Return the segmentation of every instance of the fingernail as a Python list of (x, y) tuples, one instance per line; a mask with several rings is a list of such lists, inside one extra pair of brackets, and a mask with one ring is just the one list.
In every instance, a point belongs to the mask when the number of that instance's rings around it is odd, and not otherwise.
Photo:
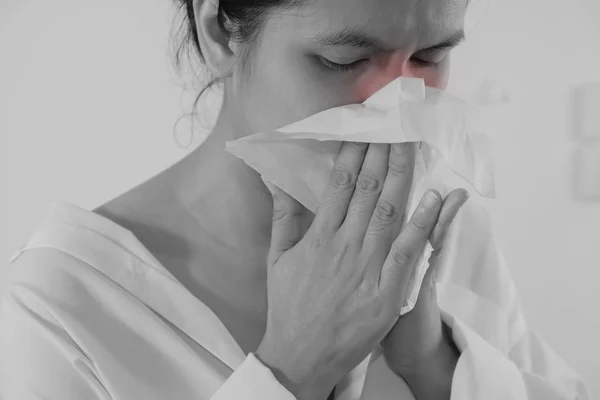
[(434, 191), (433, 190), (429, 190), (426, 194), (424, 199), (423, 206), (427, 209), (431, 209), (437, 207), (441, 200), (440, 196)]

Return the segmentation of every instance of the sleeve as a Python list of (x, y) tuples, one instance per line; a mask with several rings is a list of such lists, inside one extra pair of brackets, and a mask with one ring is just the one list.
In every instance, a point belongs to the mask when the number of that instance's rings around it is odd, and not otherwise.
[(528, 328), (516, 289), (495, 239), (489, 216), (484, 209), (472, 207), (461, 216), (459, 224), (452, 228), (450, 251), (446, 255), (437, 277), (438, 297), (443, 319), (452, 330), (454, 340), (461, 352), (453, 378), (451, 400), (500, 399), (546, 400), (590, 400), (591, 396), (584, 382), (553, 349)]
[(111, 400), (110, 396), (93, 373), (89, 361), (68, 334), (53, 317), (51, 311), (45, 307), (42, 299), (34, 295), (23, 286), (8, 286), (2, 298), (0, 313), (0, 324), (2, 331), (1, 353), (2, 393), (1, 400)]
[(278, 400), (294, 400), (296, 399), (275, 377), (269, 368), (263, 365), (253, 353), (249, 353), (246, 358), (211, 398), (211, 400), (228, 400), (232, 399), (247, 400), (277, 399)]

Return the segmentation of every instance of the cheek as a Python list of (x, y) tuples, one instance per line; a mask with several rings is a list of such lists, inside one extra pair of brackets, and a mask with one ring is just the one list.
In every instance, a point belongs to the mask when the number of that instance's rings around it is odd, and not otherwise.
[[(251, 76), (242, 84), (244, 95), (240, 96), (241, 110), (248, 125), (256, 132), (275, 129), (303, 119), (322, 110), (329, 108), (332, 102), (327, 93), (323, 93), (323, 85), (319, 85), (311, 74), (309, 69), (305, 68), (298, 62), (288, 62), (287, 58), (278, 63), (267, 63), (256, 68)], [(289, 59), (295, 61), (294, 57)]]
[(422, 78), (426, 86), (441, 89), (445, 89), (448, 83), (449, 67), (447, 60), (435, 67), (419, 67), (410, 65), (407, 61), (396, 60), (392, 59), (386, 62), (378, 61), (371, 63), (368, 68), (356, 81), (354, 85), (353, 95), (357, 102), (362, 102), (371, 96), (376, 92), (394, 80), (399, 77), (409, 77)]

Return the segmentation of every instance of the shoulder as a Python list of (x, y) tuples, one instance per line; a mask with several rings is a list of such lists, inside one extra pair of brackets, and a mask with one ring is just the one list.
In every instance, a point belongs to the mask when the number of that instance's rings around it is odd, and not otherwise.
[(89, 290), (94, 281), (98, 281), (98, 272), (91, 266), (82, 260), (64, 251), (50, 247), (40, 247), (20, 251), (9, 263), (2, 299), (3, 307), (10, 303), (15, 304), (17, 301), (20, 305), (39, 312), (46, 312), (50, 309), (60, 309), (76, 302), (81, 305), (86, 306), (86, 300), (90, 299)]
[(110, 238), (98, 232), (76, 225), (52, 223), (41, 226), (29, 239), (26, 245), (9, 260), (4, 288), (2, 295), (2, 310), (18, 305), (20, 312), (51, 313), (55, 316), (63, 316), (63, 322), (79, 320), (83, 321), (88, 318), (100, 318), (109, 308), (114, 310), (122, 306), (126, 296), (123, 287), (119, 284), (122, 279), (134, 280), (138, 269), (143, 269), (143, 262), (133, 263), (134, 256), (118, 245)]
[(83, 262), (58, 249), (47, 247), (27, 250), (18, 253), (9, 264), (9, 276), (1, 299), (0, 326), (2, 362), (5, 372), (2, 376), (2, 393), (11, 398), (26, 398), (33, 392), (46, 394), (50, 398), (72, 399), (87, 398), (107, 398), (107, 392), (97, 379), (95, 366), (79, 331), (75, 329), (78, 325), (76, 318), (78, 314), (98, 316), (97, 309), (87, 292), (85, 276), (92, 269)]
[(111, 341), (113, 333), (117, 330), (129, 338), (136, 327), (129, 320), (116, 317), (129, 311), (138, 304), (120, 286), (84, 260), (59, 249), (48, 247), (36, 247), (22, 252), (9, 264), (10, 270), (0, 307), (0, 330), (11, 337), (10, 343), (23, 349), (22, 332), (30, 332), (30, 341), (39, 342), (41, 346), (62, 349), (69, 352), (74, 349), (85, 358), (93, 359), (97, 354), (94, 344), (101, 343), (105, 346), (117, 346)]

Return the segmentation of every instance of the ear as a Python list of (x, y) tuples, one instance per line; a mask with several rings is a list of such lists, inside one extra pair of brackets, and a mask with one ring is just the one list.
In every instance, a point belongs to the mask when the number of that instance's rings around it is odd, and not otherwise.
[(215, 77), (224, 78), (232, 75), (233, 69), (234, 54), (230, 47), (230, 36), (228, 32), (222, 30), (219, 25), (217, 19), (219, 0), (194, 0), (194, 14), (197, 33), (203, 56), (210, 71)]

